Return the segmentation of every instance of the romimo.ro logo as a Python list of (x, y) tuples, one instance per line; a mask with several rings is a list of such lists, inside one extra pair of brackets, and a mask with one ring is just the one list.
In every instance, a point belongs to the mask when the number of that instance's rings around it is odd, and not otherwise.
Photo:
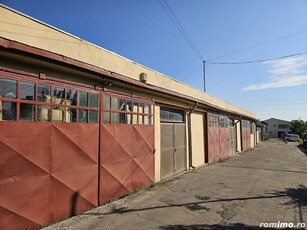
[(277, 222), (266, 222), (260, 223), (259, 227), (262, 228), (289, 228), (304, 229), (306, 227), (306, 223), (300, 223), (284, 222), (279, 221)]

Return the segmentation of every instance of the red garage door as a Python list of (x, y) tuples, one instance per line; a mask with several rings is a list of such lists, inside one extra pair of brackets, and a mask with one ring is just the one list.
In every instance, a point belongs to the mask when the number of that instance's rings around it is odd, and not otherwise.
[(97, 181), (98, 173), (98, 151), (99, 127), (98, 118), (99, 92), (89, 88), (63, 84), (48, 80), (37, 79), (4, 72), (0, 72), (0, 157), (0, 229), (30, 229), (37, 228), (48, 223), (62, 219), (96, 206), (98, 202), (98, 185)]
[(211, 163), (215, 162), (221, 159), (227, 158), (229, 155), (229, 137), (228, 122), (228, 118), (224, 116), (213, 114), (208, 114), (208, 162)]
[(154, 149), (153, 102), (151, 101), (121, 96), (114, 94), (103, 94), (103, 112), (101, 128), (101, 136), (100, 140), (101, 144), (100, 157), (100, 202), (101, 204), (109, 200), (116, 199), (124, 195), (132, 192), (139, 188), (149, 186), (154, 180)]
[(250, 138), (251, 131), (250, 125), (250, 121), (244, 120), (242, 120), (242, 141), (243, 151), (246, 151), (251, 148), (250, 143), (251, 145)]

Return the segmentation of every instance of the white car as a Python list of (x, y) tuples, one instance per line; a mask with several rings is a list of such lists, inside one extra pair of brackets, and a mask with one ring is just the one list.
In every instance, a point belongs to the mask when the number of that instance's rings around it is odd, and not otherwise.
[(288, 138), (287, 136), (287, 140), (290, 141), (300, 141), (300, 136), (296, 134), (291, 134)]

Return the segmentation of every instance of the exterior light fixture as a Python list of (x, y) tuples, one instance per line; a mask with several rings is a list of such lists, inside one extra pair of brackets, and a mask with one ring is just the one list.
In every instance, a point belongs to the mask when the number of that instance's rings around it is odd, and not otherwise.
[(143, 72), (139, 75), (139, 80), (144, 83), (148, 82), (147, 81), (147, 74)]

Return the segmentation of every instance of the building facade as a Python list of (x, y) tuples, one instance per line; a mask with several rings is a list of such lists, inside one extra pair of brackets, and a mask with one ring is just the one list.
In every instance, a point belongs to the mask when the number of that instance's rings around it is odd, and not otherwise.
[(290, 133), (290, 129), (289, 128), (290, 122), (274, 118), (270, 118), (272, 119), (264, 120), (265, 123), (267, 123), (269, 138), (281, 138), (286, 134)]
[(26, 228), (37, 229), (113, 200), (158, 181), (172, 177), (182, 172), (227, 158), (239, 152), (249, 150), (256, 145), (256, 135), (255, 116), (249, 112), (193, 88), (125, 58), (66, 33), (6, 7), (0, 4), (0, 191), (0, 228), (22, 229)]

